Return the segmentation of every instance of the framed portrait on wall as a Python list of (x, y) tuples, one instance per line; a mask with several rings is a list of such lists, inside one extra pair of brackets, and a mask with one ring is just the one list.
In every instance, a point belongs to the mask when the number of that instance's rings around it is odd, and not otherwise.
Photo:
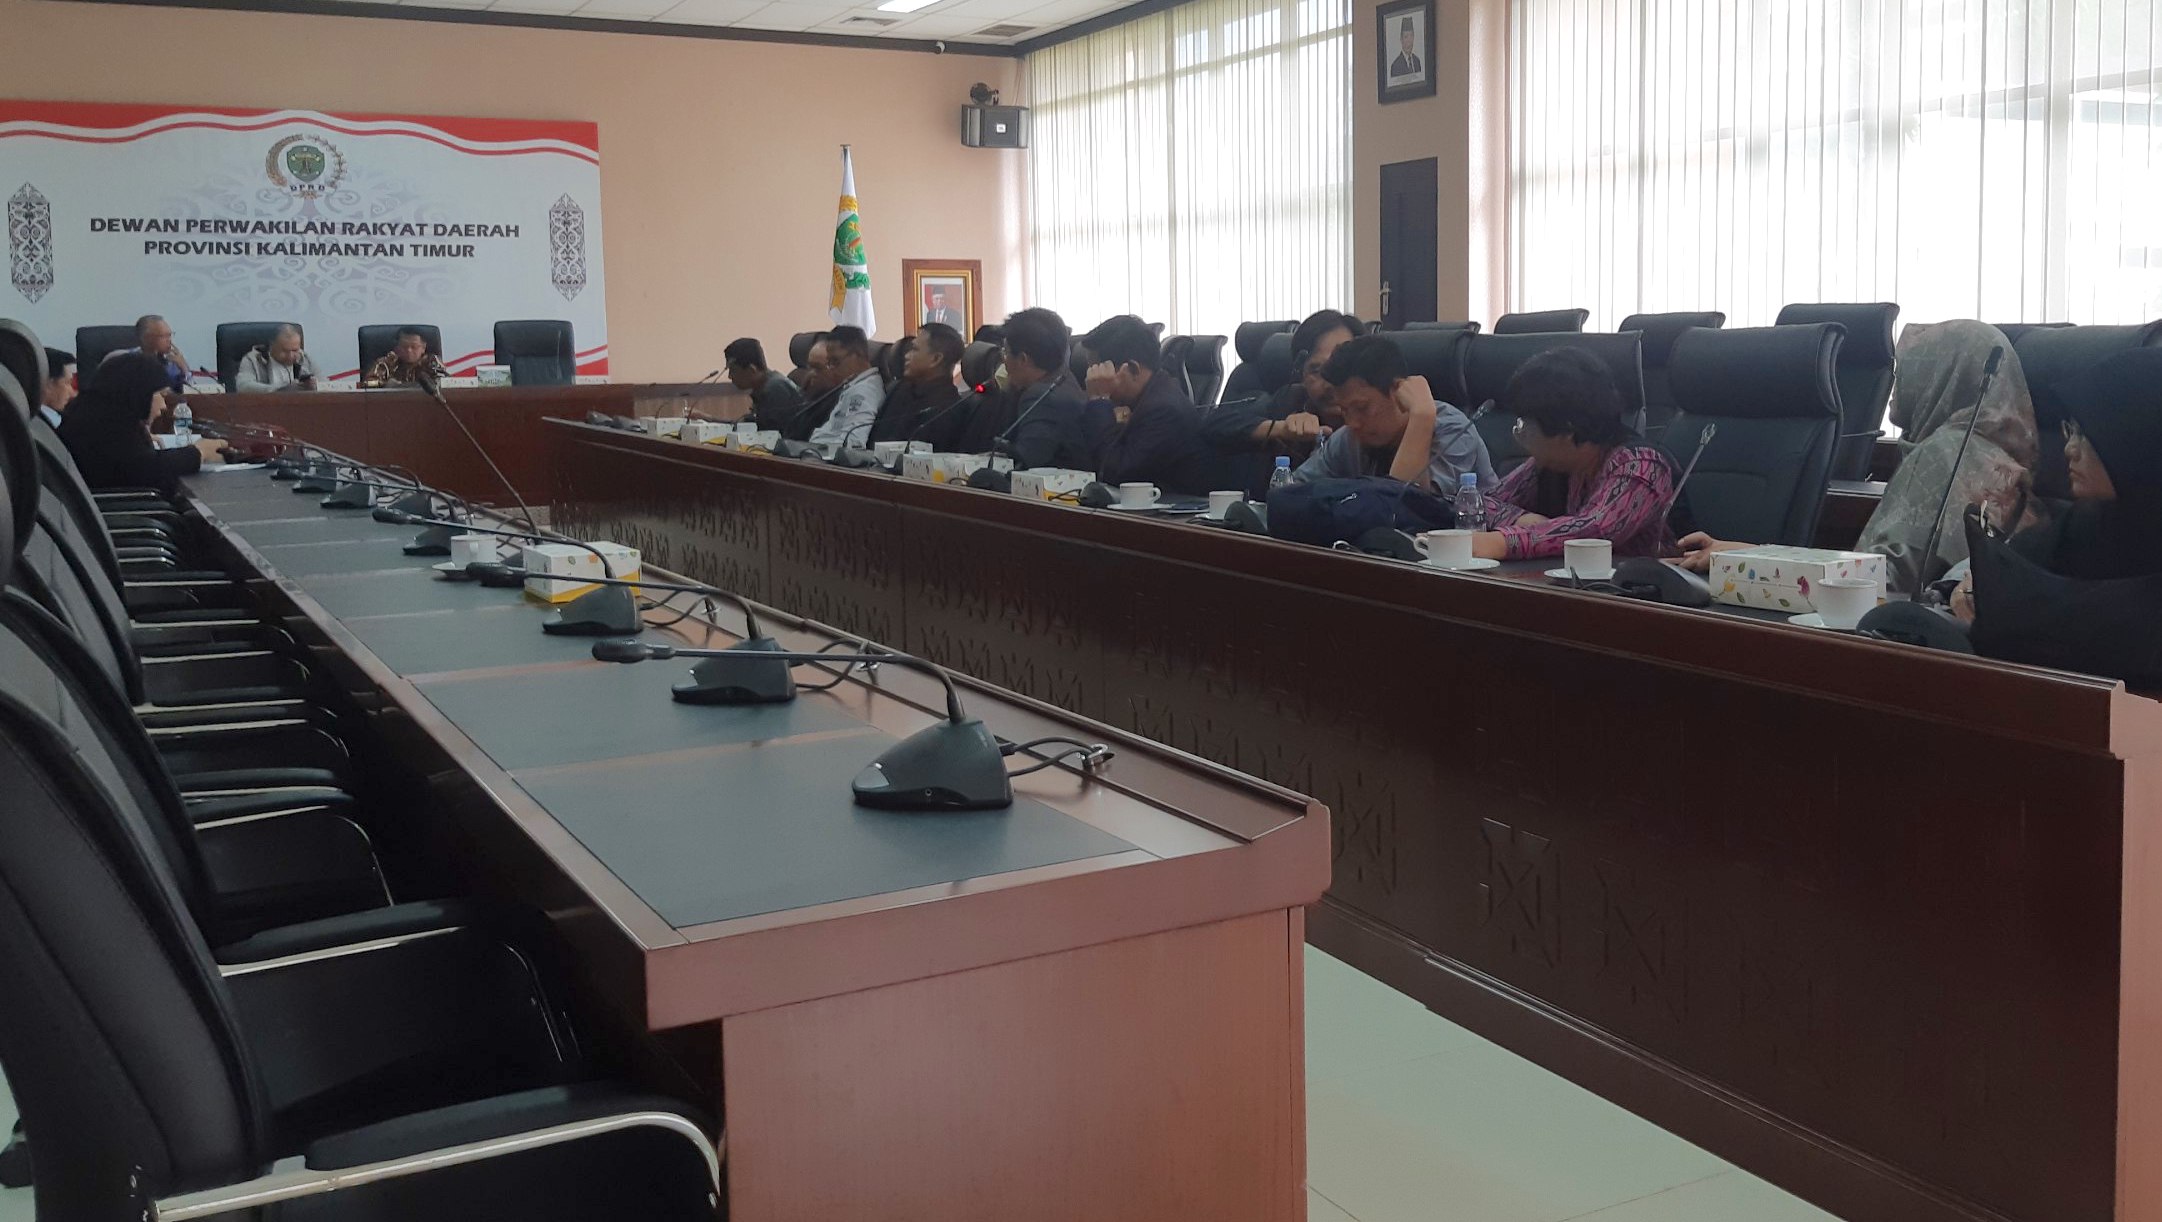
[(909, 307), (909, 329), (912, 333), (926, 323), (945, 323), (959, 331), (964, 341), (972, 340), (982, 321), (980, 260), (904, 259), (903, 274)]
[(1377, 8), (1377, 101), (1384, 104), (1435, 95), (1437, 91), (1433, 68), (1435, 44), (1433, 0), (1394, 0)]

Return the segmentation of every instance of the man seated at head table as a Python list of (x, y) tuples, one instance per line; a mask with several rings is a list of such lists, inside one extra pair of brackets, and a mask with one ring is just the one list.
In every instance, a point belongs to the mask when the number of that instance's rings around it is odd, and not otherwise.
[(103, 359), (108, 362), (120, 356), (142, 354), (157, 358), (166, 370), (168, 388), (175, 391), (183, 391), (188, 383), (189, 369), (188, 362), (175, 343), (171, 326), (163, 316), (148, 313), (137, 320), (135, 326), (137, 346), (133, 348), (116, 350)]
[(729, 343), (724, 351), (726, 373), (731, 384), (749, 395), (752, 408), (745, 418), (761, 429), (780, 429), (801, 411), (804, 398), (802, 389), (786, 376), (769, 369), (761, 343), (756, 338), (742, 337)]
[(301, 332), (291, 324), (281, 324), (269, 342), (255, 347), (242, 357), (236, 369), (235, 388), (239, 393), (266, 393), (278, 391), (308, 391), (316, 389), (317, 368), (302, 346)]
[(1603, 361), (1580, 349), (1560, 348), (1537, 355), (1518, 369), (1504, 390), (1500, 406), (1516, 417), (1515, 436), (1529, 458), (1492, 488), (1489, 500), (1489, 529), (1473, 536), (1474, 556), (1489, 559), (1524, 559), (1560, 556), (1571, 539), (1608, 539), (1616, 556), (1659, 556), (1673, 551), (1667, 520), (1675, 489), (1675, 472), (1665, 454), (1642, 441), (1628, 422), (1623, 397)]
[(923, 324), (915, 335), (901, 339), (901, 375), (890, 389), (867, 438), (855, 444), (918, 440), (929, 441), (935, 449), (951, 449), (948, 443), (958, 433), (965, 414), (956, 409), (962, 393), (956, 383), (956, 369), (966, 345), (957, 330), (945, 324), (932, 322)]
[(39, 413), (56, 430), (63, 421), (63, 415), (76, 394), (76, 358), (73, 353), (47, 347), (45, 351), (47, 375), (44, 385), (40, 390)]
[(1009, 453), (1018, 469), (1057, 467), (1072, 470), (1090, 470), (1090, 456), (1083, 440), (1080, 419), (1087, 398), (1073, 379), (1069, 366), (1070, 329), (1056, 312), (1039, 307), (1019, 311), (1005, 319), (1001, 343), (1005, 382), (1004, 389), (979, 401), (955, 447), (962, 453)]
[[(808, 366), (812, 374), (806, 389), (818, 388), (808, 410), (799, 414), (796, 421), (782, 428), (784, 439), (807, 441), (823, 453), (837, 452), (843, 445), (864, 446), (886, 396), (880, 373), (871, 363), (869, 340), (861, 328), (843, 324), (823, 334), (810, 350)], [(818, 400), (830, 397), (830, 407), (820, 413)]]
[(441, 361), (427, 350), (426, 336), (415, 328), (399, 328), (392, 350), (377, 360), (363, 376), (361, 385), (365, 387), (390, 387), (416, 384), (423, 375), (439, 380), (449, 375)]
[(1200, 414), (1183, 385), (1171, 375), (1160, 371), (1161, 345), (1152, 329), (1136, 316), (1124, 315), (1102, 322), (1082, 341), (1092, 360), (1086, 372), (1087, 411), (1093, 419), (1095, 472), (1102, 483), (1152, 482), (1162, 493), (1204, 496), (1228, 480), (1222, 464), (1200, 437)]
[(1331, 389), (1321, 372), (1337, 347), (1363, 332), (1363, 324), (1355, 316), (1328, 308), (1310, 315), (1292, 333), (1293, 379), (1271, 395), (1220, 404), (1203, 417), (1202, 436), (1219, 454), (1256, 456), (1244, 460), (1249, 494), (1264, 493), (1278, 455), (1302, 462), (1340, 420), (1331, 403)]
[(1463, 474), (1475, 474), (1482, 491), (1495, 485), (1488, 448), (1467, 417), (1454, 406), (1437, 402), (1424, 377), (1407, 376), (1407, 366), (1395, 343), (1384, 336), (1357, 336), (1338, 345), (1321, 369), (1333, 405), (1344, 421), (1294, 473), (1300, 482), (1329, 478), (1389, 477), (1453, 500)]

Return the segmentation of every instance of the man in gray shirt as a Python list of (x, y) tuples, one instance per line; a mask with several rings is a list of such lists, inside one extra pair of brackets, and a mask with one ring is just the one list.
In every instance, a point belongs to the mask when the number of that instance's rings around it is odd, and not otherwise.
[(1485, 443), (1467, 417), (1453, 406), (1436, 401), (1424, 377), (1408, 376), (1400, 349), (1385, 336), (1361, 336), (1342, 343), (1329, 358), (1322, 375), (1333, 389), (1332, 400), (1345, 424), (1330, 434), (1294, 474), (1300, 482), (1325, 478), (1390, 477), (1453, 499), (1463, 473), (1475, 473), (1481, 490), (1491, 492), (1497, 481)]
[(279, 391), (304, 391), (317, 389), (318, 369), (303, 349), (301, 332), (291, 324), (281, 324), (269, 342), (252, 349), (240, 359), (235, 374), (235, 390), (240, 393), (265, 393)]
[(812, 348), (808, 358), (815, 385), (837, 389), (837, 396), (828, 415), (809, 436), (808, 441), (823, 454), (831, 455), (844, 446), (865, 446), (886, 394), (883, 381), (871, 362), (868, 338), (860, 327), (841, 325), (824, 334)]

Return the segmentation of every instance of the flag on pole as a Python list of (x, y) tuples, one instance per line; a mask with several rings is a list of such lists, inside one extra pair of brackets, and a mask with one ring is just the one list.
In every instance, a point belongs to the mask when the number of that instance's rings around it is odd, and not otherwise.
[(861, 233), (861, 220), (849, 146), (843, 144), (843, 174), (833, 246), (833, 262), (829, 316), (836, 325), (853, 325), (861, 328), (867, 336), (875, 335), (876, 326), (866, 254)]

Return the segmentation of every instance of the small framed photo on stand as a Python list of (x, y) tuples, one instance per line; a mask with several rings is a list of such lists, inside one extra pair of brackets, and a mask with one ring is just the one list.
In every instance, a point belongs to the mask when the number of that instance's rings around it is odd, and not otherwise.
[(1437, 91), (1433, 68), (1435, 44), (1433, 0), (1395, 0), (1377, 7), (1377, 99), (1382, 104), (1433, 96)]
[(981, 297), (981, 260), (904, 259), (903, 274), (909, 306), (909, 328), (911, 332), (928, 323), (942, 323), (956, 328), (965, 343), (973, 339), (977, 328), (983, 324)]

